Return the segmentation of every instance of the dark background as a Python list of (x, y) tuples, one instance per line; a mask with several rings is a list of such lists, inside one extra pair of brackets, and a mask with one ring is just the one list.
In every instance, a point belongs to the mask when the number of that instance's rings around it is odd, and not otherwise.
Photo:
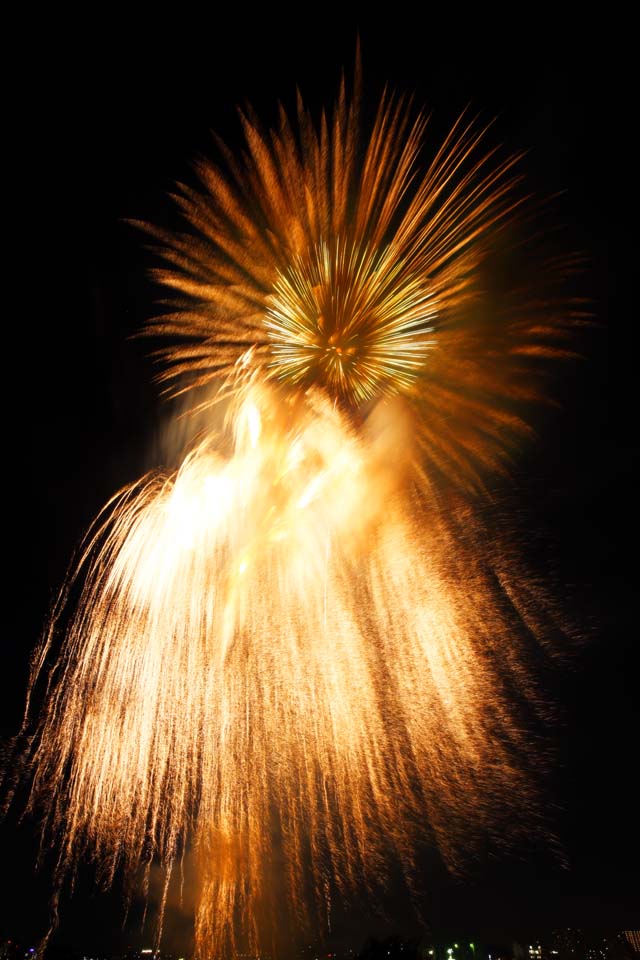
[[(558, 753), (545, 787), (550, 821), (569, 866), (552, 857), (520, 861), (517, 852), (473, 865), (465, 882), (435, 872), (428, 912), (434, 924), (466, 927), (488, 937), (530, 934), (555, 924), (617, 928), (640, 925), (639, 843), (636, 822), (638, 708), (635, 598), (636, 462), (633, 311), (621, 307), (614, 263), (608, 263), (609, 215), (621, 214), (615, 233), (623, 248), (631, 246), (633, 189), (627, 155), (630, 121), (614, 122), (613, 115), (624, 111), (628, 82), (605, 61), (612, 46), (603, 23), (560, 26), (553, 10), (513, 21), (469, 21), (453, 9), (448, 19), (419, 23), (406, 10), (389, 8), (382, 19), (349, 16), (318, 8), (296, 14), (256, 18), (246, 9), (219, 19), (182, 14), (179, 21), (138, 20), (97, 10), (91, 24), (54, 18), (11, 37), (19, 65), (9, 90), (4, 275), (9, 307), (5, 317), (5, 493), (7, 586), (0, 668), (2, 737), (7, 742), (19, 725), (30, 656), (78, 539), (112, 492), (156, 463), (153, 439), (164, 414), (145, 342), (130, 339), (153, 311), (154, 289), (145, 276), (151, 261), (128, 217), (171, 224), (173, 215), (167, 196), (175, 180), (193, 180), (189, 162), (199, 153), (211, 153), (211, 129), (233, 146), (240, 142), (235, 107), (247, 99), (268, 122), (278, 98), (292, 106), (296, 83), (312, 108), (331, 103), (342, 66), (352, 66), (358, 28), (362, 42), (366, 102), (373, 105), (386, 81), (434, 110), (434, 129), (444, 131), (469, 102), (487, 119), (496, 116), (495, 137), (510, 150), (526, 149), (527, 184), (539, 195), (559, 194), (553, 202), (554, 221), (564, 227), (567, 249), (585, 252), (587, 264), (575, 291), (590, 298), (595, 323), (576, 338), (582, 360), (564, 365), (555, 388), (561, 405), (537, 415), (538, 441), (524, 453), (508, 497), (526, 532), (524, 558), (546, 581), (584, 641), (545, 681), (558, 709), (557, 727), (550, 733)], [(0, 937), (34, 938), (45, 929), (50, 885), (49, 867), (33, 872), (37, 846), (33, 820), (19, 824), (13, 809), (0, 827), (0, 853), (5, 890), (0, 906)], [(97, 893), (88, 870), (71, 902), (63, 905), (59, 939), (88, 951), (141, 941), (132, 919), (123, 934), (119, 892)], [(615, 45), (611, 63), (624, 63), (624, 49)], [(369, 932), (354, 919), (355, 937)]]

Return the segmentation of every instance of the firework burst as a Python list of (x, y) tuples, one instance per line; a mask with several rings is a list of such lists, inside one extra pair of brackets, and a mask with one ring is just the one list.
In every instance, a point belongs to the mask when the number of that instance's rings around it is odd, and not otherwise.
[[(482, 268), (517, 208), (515, 158), (500, 159), (483, 145), (487, 132), (463, 116), (426, 167), (421, 161), (427, 122), (402, 100), (384, 94), (367, 141), (361, 139), (357, 89), (349, 105), (343, 83), (332, 117), (315, 125), (300, 101), (295, 124), (281, 109), (277, 129), (265, 132), (252, 117), (242, 116), (246, 147), (239, 161), (223, 146), (221, 167), (199, 163), (200, 189), (181, 186), (175, 196), (189, 227), (176, 236), (151, 228), (166, 266), (155, 273), (172, 298), (150, 332), (166, 337), (164, 379), (173, 393), (201, 388), (192, 446), (174, 473), (148, 476), (116, 496), (87, 537), (77, 572), (83, 590), (51, 675), (49, 695), (31, 746), (32, 804), (45, 800), (47, 828), (61, 838), (61, 870), (91, 855), (109, 881), (121, 865), (131, 877), (157, 859), (167, 880), (188, 851), (198, 863), (199, 889), (195, 922), (197, 955), (277, 947), (277, 930), (326, 923), (332, 889), (348, 897), (361, 883), (373, 890), (392, 863), (400, 863), (410, 885), (415, 843), (428, 833), (454, 867), (480, 836), (513, 834), (533, 796), (526, 772), (532, 750), (515, 701), (538, 705), (519, 642), (536, 628), (529, 592), (495, 547), (489, 556), (463, 489), (476, 487), (486, 468), (502, 468), (509, 439), (525, 429), (519, 409), (536, 394), (536, 359), (557, 353), (564, 327), (550, 310), (520, 296), (518, 313), (480, 314)], [(58, 613), (34, 662), (33, 687), (54, 644)], [(431, 495), (445, 477), (456, 481), (445, 502)]]

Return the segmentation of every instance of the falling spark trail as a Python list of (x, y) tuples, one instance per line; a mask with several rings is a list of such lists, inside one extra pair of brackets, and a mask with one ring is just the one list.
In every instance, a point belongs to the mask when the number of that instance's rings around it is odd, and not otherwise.
[[(173, 474), (150, 474), (118, 494), (93, 528), (76, 574), (83, 590), (64, 637), (32, 746), (32, 804), (45, 803), (46, 829), (60, 838), (63, 868), (91, 856), (108, 883), (122, 867), (129, 878), (158, 860), (168, 879), (176, 861), (192, 855), (199, 871), (195, 935), (198, 956), (277, 948), (278, 932), (329, 923), (334, 890), (347, 898), (363, 885), (373, 892), (395, 862), (410, 876), (416, 850), (428, 834), (454, 869), (482, 838), (524, 833), (534, 794), (527, 773), (534, 751), (518, 704), (539, 707), (521, 642), (537, 613), (526, 600), (507, 603), (472, 506), (488, 472), (506, 468), (508, 448), (527, 430), (521, 413), (539, 394), (540, 361), (559, 353), (566, 319), (521, 298), (517, 312), (480, 314), (483, 267), (517, 208), (514, 161), (482, 152), (485, 132), (463, 116), (425, 170), (419, 162), (427, 121), (385, 93), (364, 151), (359, 150), (358, 94), (350, 107), (342, 86), (332, 120), (316, 127), (300, 102), (296, 125), (281, 111), (278, 129), (266, 132), (246, 116), (244, 166), (223, 150), (228, 173), (200, 163), (201, 191), (182, 185), (175, 196), (191, 229), (173, 237), (152, 229), (167, 265), (156, 275), (172, 292), (172, 302), (151, 329), (168, 338), (166, 380), (175, 392), (198, 386), (215, 394), (200, 405), (198, 438)], [(55, 618), (34, 663), (32, 688), (51, 653), (59, 621)]]

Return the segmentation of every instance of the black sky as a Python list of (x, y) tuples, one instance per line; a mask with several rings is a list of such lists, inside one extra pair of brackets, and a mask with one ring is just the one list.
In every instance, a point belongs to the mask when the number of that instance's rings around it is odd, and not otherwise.
[[(567, 248), (583, 251), (588, 261), (579, 290), (592, 300), (595, 325), (579, 337), (580, 361), (566, 366), (556, 388), (562, 405), (538, 419), (539, 441), (524, 454), (509, 499), (530, 534), (528, 563), (546, 579), (587, 642), (546, 680), (558, 706), (557, 757), (547, 787), (550, 818), (569, 862), (565, 870), (549, 856), (518, 864), (516, 855), (478, 865), (463, 884), (438, 876), (432, 898), (434, 919), (444, 924), (522, 931), (553, 923), (616, 926), (640, 923), (639, 848), (633, 782), (636, 774), (638, 723), (635, 575), (637, 446), (633, 381), (632, 316), (620, 309), (615, 265), (608, 262), (610, 210), (627, 210), (624, 158), (612, 176), (612, 150), (623, 150), (625, 130), (613, 132), (612, 104), (619, 110), (626, 85), (604, 71), (602, 25), (563, 26), (539, 12), (530, 22), (463, 23), (455, 10), (445, 22), (420, 23), (404, 11), (388, 10), (384, 21), (317, 10), (312, 27), (275, 13), (256, 22), (245, 9), (233, 17), (143, 23), (102, 13), (91, 26), (54, 20), (16, 39), (20, 65), (10, 106), (6, 285), (11, 306), (5, 317), (5, 427), (9, 578), (1, 659), (2, 736), (6, 740), (19, 726), (29, 658), (73, 551), (86, 526), (113, 492), (154, 464), (153, 441), (163, 414), (145, 343), (130, 339), (154, 309), (143, 238), (124, 221), (131, 217), (162, 223), (174, 217), (167, 196), (175, 180), (191, 179), (190, 160), (211, 150), (210, 129), (234, 146), (239, 140), (235, 107), (247, 100), (268, 120), (279, 97), (291, 104), (296, 84), (314, 108), (331, 102), (342, 66), (352, 64), (358, 26), (362, 42), (366, 98), (373, 104), (386, 81), (433, 109), (436, 129), (445, 129), (469, 102), (487, 119), (496, 116), (496, 136), (511, 150), (527, 149), (527, 182), (539, 195), (559, 194), (552, 207), (566, 234)], [(5, 894), (0, 906), (0, 934), (26, 938), (43, 931), (50, 876), (46, 867), (34, 878), (34, 823), (18, 825), (12, 812), (0, 829)], [(63, 907), (60, 937), (77, 945), (116, 945), (121, 941), (119, 896), (95, 894), (86, 873), (75, 901)], [(629, 244), (632, 227), (623, 223), (619, 238)]]

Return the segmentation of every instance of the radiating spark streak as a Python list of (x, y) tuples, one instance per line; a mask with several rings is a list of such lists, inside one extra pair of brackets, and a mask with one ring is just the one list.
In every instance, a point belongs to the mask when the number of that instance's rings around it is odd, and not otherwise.
[[(428, 830), (449, 865), (457, 865), (479, 836), (526, 828), (528, 739), (510, 691), (537, 705), (516, 641), (535, 625), (535, 611), (518, 608), (518, 588), (500, 589), (463, 493), (436, 494), (443, 476), (465, 490), (478, 487), (486, 470), (502, 469), (508, 439), (524, 432), (521, 404), (535, 398), (538, 383), (531, 359), (556, 355), (565, 323), (545, 318), (547, 308), (521, 298), (520, 313), (477, 321), (481, 268), (516, 207), (514, 157), (500, 162), (482, 147), (487, 132), (462, 116), (423, 173), (419, 160), (428, 121), (385, 93), (363, 153), (358, 151), (358, 99), (349, 107), (343, 85), (332, 120), (315, 125), (299, 101), (297, 126), (281, 111), (278, 130), (264, 132), (251, 117), (242, 117), (247, 151), (243, 166), (223, 147), (228, 176), (203, 161), (200, 192), (182, 185), (176, 197), (192, 232), (171, 236), (153, 229), (167, 266), (156, 274), (178, 299), (152, 329), (171, 338), (162, 351), (175, 392), (197, 385), (218, 391), (197, 409), (209, 422), (175, 473), (149, 476), (118, 494), (90, 535), (76, 575), (84, 587), (67, 630), (32, 748), (33, 804), (46, 799), (46, 827), (61, 837), (63, 867), (89, 854), (109, 881), (121, 866), (129, 878), (155, 858), (165, 870), (164, 898), (174, 863), (192, 853), (201, 878), (194, 926), (199, 957), (232, 953), (239, 945), (277, 949), (276, 930), (329, 921), (333, 890), (347, 896), (363, 882), (372, 890), (393, 861), (409, 873), (417, 841)], [(48, 657), (61, 609), (34, 661), (32, 688)], [(222, 428), (212, 426), (219, 406), (226, 410)]]

